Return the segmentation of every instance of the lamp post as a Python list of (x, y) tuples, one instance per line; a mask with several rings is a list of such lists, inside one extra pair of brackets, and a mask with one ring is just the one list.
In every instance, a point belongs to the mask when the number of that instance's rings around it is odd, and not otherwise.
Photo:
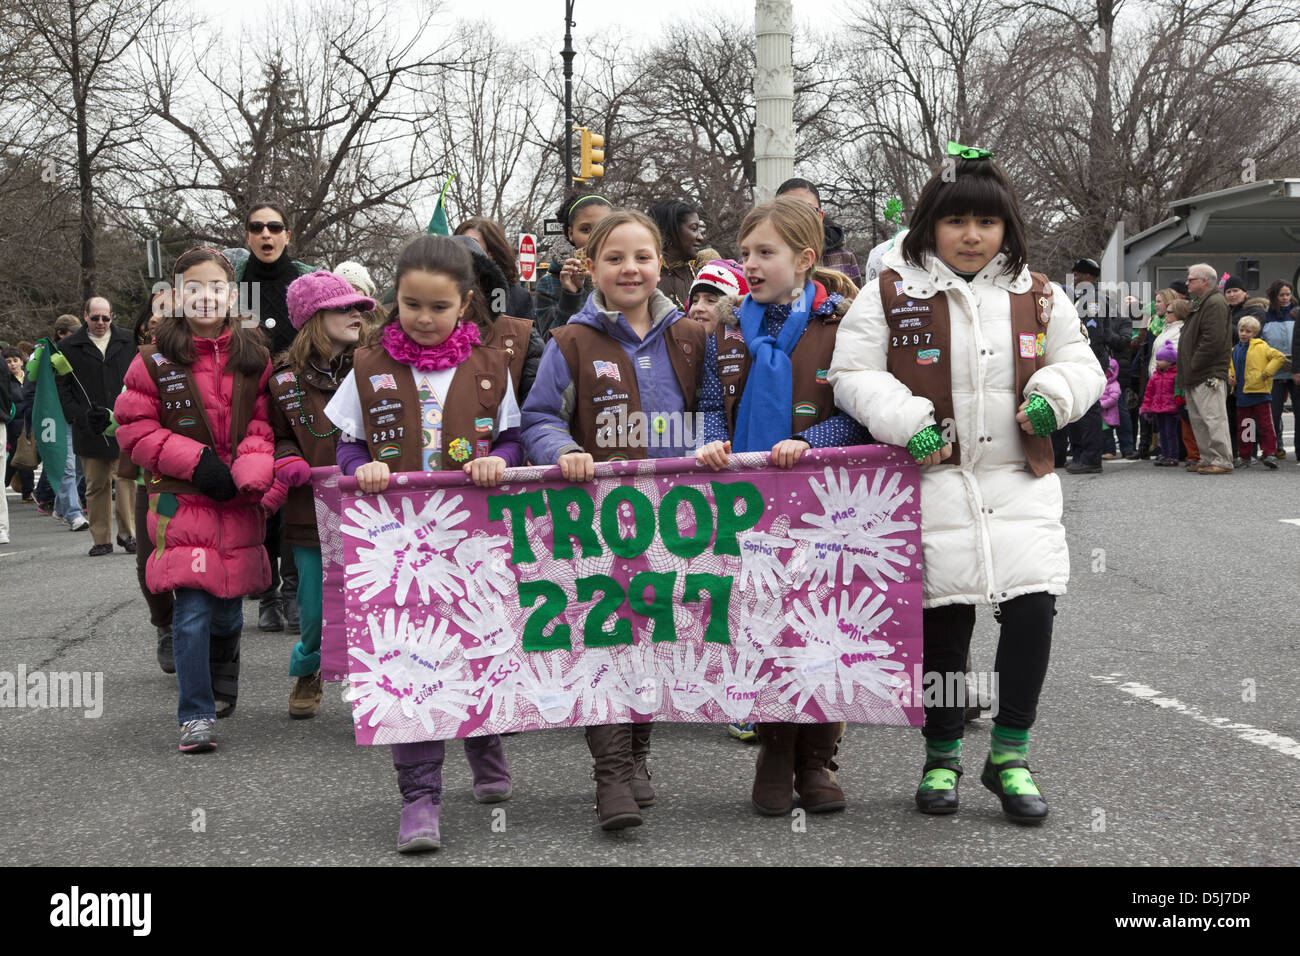
[(569, 188), (573, 178), (572, 153), (572, 110), (571, 103), (574, 50), (572, 44), (573, 9), (575, 0), (565, 0), (565, 31), (564, 46), (562, 50), (564, 83), (565, 87), (564, 158), (565, 167), (564, 190)]

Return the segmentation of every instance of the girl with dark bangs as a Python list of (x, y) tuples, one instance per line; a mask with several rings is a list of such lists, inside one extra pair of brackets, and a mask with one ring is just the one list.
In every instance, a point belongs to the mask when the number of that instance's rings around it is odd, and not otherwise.
[[(999, 706), (981, 782), (1000, 798), (1005, 816), (1020, 824), (1040, 824), (1049, 810), (1027, 767), (1028, 739), (1047, 667), (1056, 597), (1065, 593), (1069, 567), (1062, 517), (1062, 496), (1049, 435), (1096, 403), (1106, 383), (1065, 291), (1027, 268), (1024, 229), (1014, 189), (989, 152), (949, 143), (949, 163), (924, 186), (904, 240), (883, 254), (880, 277), (866, 286), (841, 324), (829, 375), (837, 405), (861, 421), (878, 440), (906, 447), (921, 467), (924, 671), (943, 675), (943, 686), (966, 686), (948, 678), (964, 671), (977, 605), (992, 605), (1001, 629), (996, 661)], [(925, 706), (926, 759), (915, 803), (924, 814), (948, 814), (957, 811), (965, 701), (958, 699)]]

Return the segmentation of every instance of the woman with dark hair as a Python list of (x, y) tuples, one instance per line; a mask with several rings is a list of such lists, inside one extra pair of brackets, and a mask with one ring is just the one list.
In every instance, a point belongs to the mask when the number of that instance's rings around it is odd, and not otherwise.
[(497, 265), (507, 282), (506, 302), (499, 304), (491, 303), (496, 313), (529, 320), (534, 319), (534, 305), (530, 291), (520, 282), (515, 255), (508, 242), (502, 227), (492, 220), (482, 217), (474, 217), (461, 223), (454, 232), (456, 236), (468, 236), (476, 241), (478, 245)]
[[(244, 218), (246, 248), (221, 251), (234, 267), (235, 282), (240, 289), (247, 287), (248, 303), (254, 308), (266, 343), (273, 358), (285, 352), (293, 342), (295, 331), (290, 321), (286, 298), (289, 285), (301, 275), (316, 271), (314, 267), (292, 259), (287, 250), (293, 236), (286, 211), (277, 201), (258, 201), (251, 203)], [(291, 548), (282, 547), (283, 528), (280, 512), (268, 516), (266, 548), (272, 571), (271, 587), (259, 597), (259, 629), (268, 631), (297, 630), (298, 610), (296, 602), (298, 579)]]
[(658, 288), (668, 296), (683, 314), (689, 310), (690, 289), (695, 275), (695, 259), (703, 243), (699, 212), (697, 207), (683, 200), (674, 199), (659, 202), (648, 208), (647, 213), (656, 224), (663, 238), (663, 260)]
[[(989, 152), (949, 143), (949, 159), (922, 190), (902, 244), (884, 253), (879, 280), (868, 284), (840, 325), (829, 375), (837, 405), (865, 425), (877, 440), (905, 447), (921, 467), (924, 671), (944, 673), (947, 687), (965, 668), (978, 605), (991, 606), (1001, 628), (996, 659), (999, 705), (981, 783), (1001, 799), (1004, 816), (1020, 824), (1040, 824), (1049, 810), (1028, 769), (1028, 742), (1047, 669), (1057, 596), (1065, 593), (1069, 573), (1060, 479), (1053, 472), (1052, 432), (1083, 415), (1099, 398), (1106, 382), (1067, 294), (1044, 275), (1028, 271), (1024, 225), (1015, 191)], [(915, 804), (925, 814), (957, 812), (965, 700), (946, 699), (924, 705), (925, 762)]]
[(582, 251), (594, 226), (611, 211), (611, 203), (601, 196), (579, 193), (569, 193), (559, 209), (557, 217), (565, 222), (565, 236), (574, 253), (563, 258), (554, 249), (548, 271), (538, 280), (535, 293), (535, 326), (543, 337), (553, 328), (562, 325), (583, 308), (593, 288)]

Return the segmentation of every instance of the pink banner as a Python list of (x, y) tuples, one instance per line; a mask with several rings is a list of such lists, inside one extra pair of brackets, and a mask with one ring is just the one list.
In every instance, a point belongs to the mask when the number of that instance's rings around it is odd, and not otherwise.
[(849, 722), (918, 725), (922, 719), (909, 684), (922, 659), (919, 473), (906, 452), (888, 445), (809, 451), (793, 470), (767, 467), (767, 454), (739, 454), (719, 473), (682, 458), (598, 465), (593, 483), (568, 483), (556, 467), (511, 469), (499, 488), (479, 489), (452, 472), (397, 474), (384, 494), (366, 495), (333, 468), (313, 472), (325, 573), (324, 673), (328, 679), (347, 679), (358, 744), (382, 744), (546, 728), (645, 720)]

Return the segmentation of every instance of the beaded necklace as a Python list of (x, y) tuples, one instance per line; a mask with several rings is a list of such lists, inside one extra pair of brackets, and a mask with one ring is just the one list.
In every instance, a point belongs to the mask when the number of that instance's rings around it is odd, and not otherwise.
[(315, 432), (310, 422), (306, 420), (306, 416), (302, 415), (302, 411), (305, 407), (305, 399), (301, 387), (301, 376), (296, 374), (295, 377), (295, 388), (299, 404), (300, 416), (302, 423), (306, 427), (310, 434), (319, 439), (324, 439), (330, 437), (339, 431), (339, 427), (335, 426), (329, 431), (324, 434)]

